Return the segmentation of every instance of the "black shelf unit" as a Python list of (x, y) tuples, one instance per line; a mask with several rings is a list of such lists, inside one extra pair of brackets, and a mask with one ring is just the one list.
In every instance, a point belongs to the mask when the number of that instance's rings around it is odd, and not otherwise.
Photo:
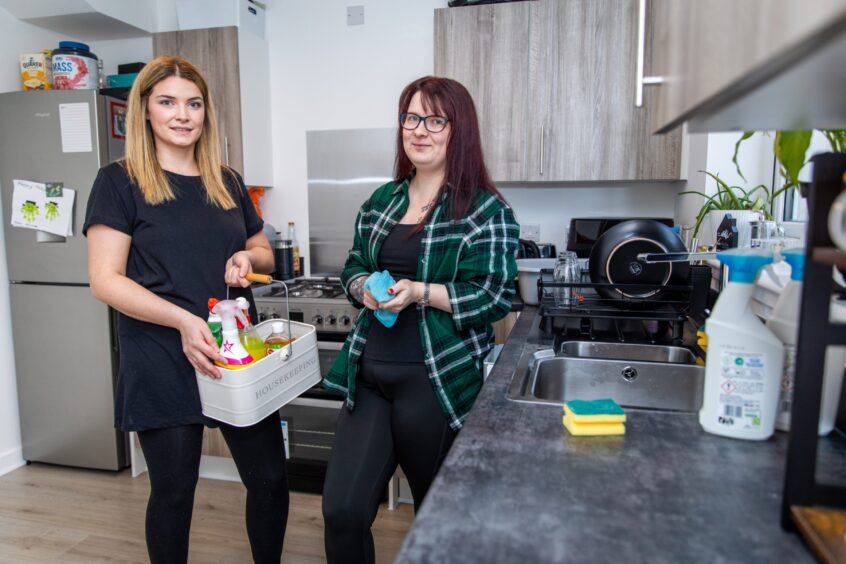
[[(700, 316), (706, 308), (711, 280), (711, 270), (709, 266), (695, 265), (690, 267), (686, 285), (615, 284), (591, 282), (587, 272), (582, 270), (579, 282), (567, 283), (554, 281), (554, 269), (541, 269), (538, 281), (538, 294), (542, 329), (551, 335), (566, 332), (566, 322), (576, 320), (581, 336), (594, 340), (600, 331), (597, 326), (602, 325), (618, 341), (630, 340), (634, 336), (642, 341), (655, 342), (661, 340), (658, 322), (669, 329), (667, 337), (677, 346), (683, 343), (685, 323), (690, 319)], [(562, 305), (556, 301), (555, 294), (560, 290), (571, 292), (574, 297), (570, 303)], [(626, 295), (643, 295), (654, 294), (647, 298), (631, 298)]]
[(829, 153), (813, 157), (813, 181), (808, 192), (809, 219), (807, 225), (806, 260), (801, 300), (793, 401), (783, 492), (781, 524), (785, 530), (795, 530), (790, 507), (797, 506), (807, 507), (821, 505), (838, 508), (846, 507), (846, 486), (818, 482), (816, 476), (818, 441), (818, 425), (823, 384), (826, 346), (846, 344), (846, 325), (829, 322), (830, 302), (834, 288), (832, 266), (846, 267), (846, 254), (834, 248), (827, 227), (827, 216), (834, 199), (844, 188), (844, 175), (846, 171), (846, 154)]

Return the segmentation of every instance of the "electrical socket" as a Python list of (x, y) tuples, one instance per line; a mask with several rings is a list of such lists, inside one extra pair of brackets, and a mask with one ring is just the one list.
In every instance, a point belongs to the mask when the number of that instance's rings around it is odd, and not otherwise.
[(540, 241), (539, 235), (540, 227), (539, 225), (521, 225), (520, 232), (520, 238), (536, 242)]

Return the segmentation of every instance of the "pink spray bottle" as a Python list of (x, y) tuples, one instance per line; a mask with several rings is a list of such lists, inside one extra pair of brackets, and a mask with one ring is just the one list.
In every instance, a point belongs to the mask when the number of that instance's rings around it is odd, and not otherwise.
[(248, 323), (239, 303), (234, 300), (221, 300), (212, 308), (212, 312), (217, 314), (221, 317), (222, 337), (222, 342), (219, 352), (226, 360), (226, 364), (216, 363), (224, 368), (237, 369), (242, 368), (254, 361), (254, 359), (241, 344), (236, 319), (237, 317), (246, 327)]

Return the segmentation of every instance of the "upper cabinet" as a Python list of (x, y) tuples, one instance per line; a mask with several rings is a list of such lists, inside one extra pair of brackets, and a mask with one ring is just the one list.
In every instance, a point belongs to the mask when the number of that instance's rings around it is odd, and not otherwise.
[(153, 55), (178, 55), (191, 61), (202, 71), (208, 83), (217, 113), (223, 162), (242, 174), (247, 185), (271, 186), (273, 182), (271, 136), (269, 69), (269, 54), (267, 41), (247, 31), (234, 27), (213, 28), (159, 33), (153, 35)]
[(652, 43), (650, 21), (640, 35), (638, 24), (638, 4), (636, 0), (541, 0), (435, 10), (435, 74), (456, 79), (467, 87), (476, 102), (487, 165), (495, 181), (591, 181), (678, 180), (680, 168), (680, 131), (661, 136), (650, 135), (651, 92), (647, 92), (644, 106), (635, 107), (638, 44), (642, 42), (648, 61)]
[(846, 99), (843, 95), (846, 71), (846, 0), (650, 0), (649, 7), (655, 26), (656, 49), (653, 54), (653, 74), (663, 77), (663, 83), (654, 87), (656, 110), (652, 127), (654, 131), (668, 131), (687, 121), (690, 132), (708, 131), (829, 128), (846, 127)]

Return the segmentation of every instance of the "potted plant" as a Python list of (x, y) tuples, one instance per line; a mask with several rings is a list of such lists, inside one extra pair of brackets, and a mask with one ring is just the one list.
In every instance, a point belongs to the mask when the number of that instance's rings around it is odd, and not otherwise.
[(712, 238), (726, 214), (730, 213), (740, 224), (764, 218), (771, 219), (770, 210), (772, 200), (770, 191), (765, 185), (760, 184), (749, 189), (738, 186), (731, 186), (717, 175), (707, 171), (700, 171), (714, 179), (717, 185), (716, 193), (709, 195), (701, 191), (695, 190), (683, 191), (680, 195), (694, 194), (703, 197), (705, 200), (696, 217), (693, 236), (698, 237), (701, 229), (705, 223), (707, 236), (702, 238), (701, 243), (708, 245), (713, 243)]

